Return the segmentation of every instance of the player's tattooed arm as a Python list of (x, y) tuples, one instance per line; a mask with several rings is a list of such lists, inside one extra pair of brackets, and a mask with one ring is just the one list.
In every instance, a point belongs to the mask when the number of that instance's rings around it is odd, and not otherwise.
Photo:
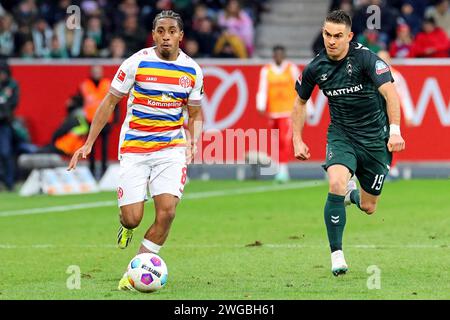
[(293, 138), (294, 154), (297, 159), (302, 160), (306, 160), (310, 158), (309, 148), (304, 142), (302, 138), (302, 134), (305, 121), (307, 113), (306, 112), (307, 104), (307, 100), (302, 99), (297, 96), (294, 105), (293, 111), (291, 116), (292, 120), (293, 130)]
[(84, 159), (91, 153), (92, 147), (97, 137), (108, 121), (113, 112), (116, 105), (123, 98), (109, 92), (104, 98), (97, 109), (90, 127), (89, 133), (85, 143), (82, 147), (75, 152), (69, 164), (68, 169), (69, 170), (75, 169), (78, 161), (81, 157)]
[(394, 85), (392, 82), (387, 82), (380, 86), (378, 90), (382, 95), (386, 101), (387, 111), (389, 121), (390, 125), (390, 137), (387, 145), (390, 152), (395, 152), (402, 151), (405, 147), (405, 142), (401, 135), (400, 128), (400, 120), (401, 114), (399, 97)]

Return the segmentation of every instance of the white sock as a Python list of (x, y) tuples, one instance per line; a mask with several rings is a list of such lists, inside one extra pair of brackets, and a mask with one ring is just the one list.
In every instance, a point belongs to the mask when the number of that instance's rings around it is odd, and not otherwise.
[(160, 245), (158, 245), (149, 240), (143, 238), (142, 245), (150, 251), (156, 254), (159, 252), (162, 246)]

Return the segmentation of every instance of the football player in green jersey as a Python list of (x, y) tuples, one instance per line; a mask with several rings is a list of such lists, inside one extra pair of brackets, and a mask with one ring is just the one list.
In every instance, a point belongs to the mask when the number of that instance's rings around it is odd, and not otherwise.
[[(345, 207), (352, 203), (369, 215), (375, 212), (385, 178), (389, 171), (393, 153), (405, 149), (405, 143), (400, 132), (400, 102), (393, 83), (393, 79), (388, 65), (374, 53), (359, 43), (352, 42), (351, 19), (343, 10), (337, 10), (328, 14), (323, 25), (323, 35), (325, 48), (306, 66), (296, 85), (297, 97), (292, 115), (293, 127), (293, 141), (295, 157), (300, 160), (306, 160), (310, 158), (309, 148), (302, 138), (302, 133), (306, 116), (306, 104), (316, 84), (328, 98), (331, 120), (327, 134), (326, 162), (323, 166), (327, 172), (329, 180), (329, 191), (324, 210), (324, 217), (331, 250), (332, 272), (335, 276), (346, 273), (348, 268), (342, 249), (342, 241), (346, 218)], [(360, 186), (359, 190), (355, 181), (350, 179), (357, 176)]]

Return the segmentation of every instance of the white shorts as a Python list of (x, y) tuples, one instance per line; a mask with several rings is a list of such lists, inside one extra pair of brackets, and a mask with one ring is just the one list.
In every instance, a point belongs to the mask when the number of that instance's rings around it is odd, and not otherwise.
[(185, 151), (184, 147), (166, 148), (165, 149), (147, 154), (123, 154), (120, 159), (119, 186), (117, 191), (119, 207), (130, 204), (148, 200), (147, 189), (149, 190), (151, 197), (165, 193), (171, 194), (181, 199), (187, 177), (187, 169)]

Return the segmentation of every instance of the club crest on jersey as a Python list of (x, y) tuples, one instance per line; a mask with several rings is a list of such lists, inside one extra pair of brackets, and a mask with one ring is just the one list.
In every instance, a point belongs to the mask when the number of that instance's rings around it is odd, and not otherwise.
[(187, 88), (191, 86), (191, 80), (190, 78), (186, 76), (181, 76), (183, 77), (180, 77), (179, 81), (179, 85), (184, 88)]
[(117, 190), (117, 194), (119, 201), (123, 196), (123, 189), (120, 187), (119, 186)]
[(353, 68), (349, 60), (347, 63), (346, 69), (349, 76), (351, 76), (353, 71)]
[(388, 66), (385, 62), (381, 60), (377, 60), (375, 66), (376, 74), (379, 75), (383, 74), (384, 73), (389, 71), (389, 67)]
[(119, 72), (117, 76), (117, 79), (121, 82), (123, 82), (125, 80), (126, 76), (125, 72), (124, 72), (121, 70), (119, 70)]

